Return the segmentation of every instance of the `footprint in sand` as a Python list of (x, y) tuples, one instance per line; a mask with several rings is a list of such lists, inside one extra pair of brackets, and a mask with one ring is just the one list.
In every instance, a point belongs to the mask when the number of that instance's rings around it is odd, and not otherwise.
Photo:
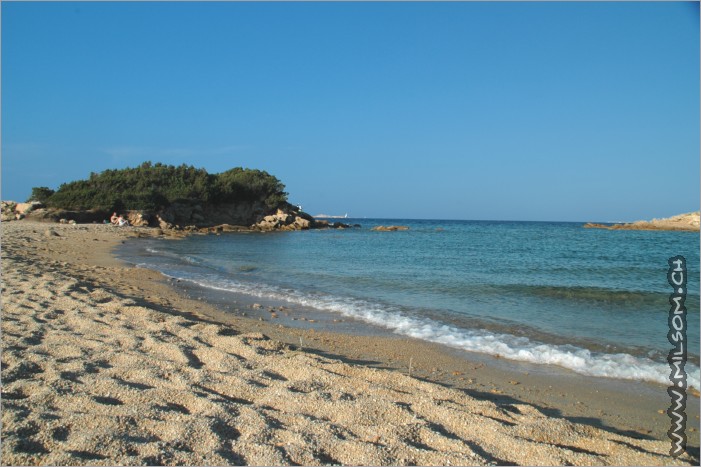
[(153, 407), (161, 411), (175, 412), (180, 413), (185, 415), (189, 415), (191, 413), (189, 409), (182, 405), (175, 403), (167, 403), (163, 405), (159, 405), (157, 404)]
[(52, 429), (51, 436), (53, 440), (61, 442), (67, 441), (70, 433), (70, 428), (63, 426)]
[(123, 405), (123, 402), (119, 399), (113, 397), (101, 396), (93, 396), (93, 400), (101, 404), (114, 406)]
[(29, 379), (36, 375), (44, 372), (42, 366), (34, 362), (28, 361), (23, 361), (18, 365), (7, 371), (7, 375), (2, 378), (5, 385), (22, 379)]

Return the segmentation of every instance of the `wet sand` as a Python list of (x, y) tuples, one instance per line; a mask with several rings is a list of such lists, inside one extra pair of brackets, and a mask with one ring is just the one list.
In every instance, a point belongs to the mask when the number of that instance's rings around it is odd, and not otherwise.
[[(240, 464), (481, 465), (493, 463), (526, 464), (590, 464), (663, 465), (698, 463), (691, 455), (677, 461), (668, 456), (668, 415), (659, 412), (670, 405), (665, 389), (657, 385), (588, 378), (568, 372), (471, 355), (411, 339), (340, 334), (330, 329), (299, 329), (280, 326), (272, 316), (265, 321), (228, 314), (202, 301), (181, 295), (157, 272), (129, 267), (113, 258), (112, 249), (130, 235), (148, 230), (97, 225), (38, 224), (21, 221), (2, 224), (3, 310), (2, 368), (3, 394), (2, 460), (4, 464)], [(690, 445), (698, 447), (698, 398), (691, 396), (688, 409)]]

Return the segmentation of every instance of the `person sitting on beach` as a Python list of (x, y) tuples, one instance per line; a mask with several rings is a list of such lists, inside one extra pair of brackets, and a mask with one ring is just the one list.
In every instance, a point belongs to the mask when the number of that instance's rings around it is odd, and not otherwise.
[(118, 216), (116, 212), (114, 212), (110, 218), (110, 222), (115, 225), (117, 225), (119, 217)]
[(120, 215), (118, 218), (117, 222), (118, 226), (128, 226), (129, 224), (129, 223), (124, 217)]

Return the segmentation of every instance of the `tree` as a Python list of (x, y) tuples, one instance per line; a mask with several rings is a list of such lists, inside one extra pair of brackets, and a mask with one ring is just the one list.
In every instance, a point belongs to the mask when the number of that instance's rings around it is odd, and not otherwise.
[(179, 166), (165, 165), (158, 163), (144, 162), (139, 167), (116, 170), (106, 170), (97, 174), (90, 174), (89, 179), (70, 182), (60, 186), (58, 190), (47, 198), (49, 207), (68, 209), (95, 209), (111, 211), (128, 209), (145, 210), (158, 210), (180, 201), (214, 205), (226, 203), (248, 203), (261, 202), (270, 210), (285, 204), (288, 196), (284, 191), (284, 185), (275, 177), (264, 171), (237, 167), (220, 174), (210, 174), (204, 169), (199, 169), (184, 164)]
[(42, 203), (46, 203), (49, 198), (56, 192), (48, 187), (33, 187), (30, 197), (27, 200), (27, 202), (38, 201)]

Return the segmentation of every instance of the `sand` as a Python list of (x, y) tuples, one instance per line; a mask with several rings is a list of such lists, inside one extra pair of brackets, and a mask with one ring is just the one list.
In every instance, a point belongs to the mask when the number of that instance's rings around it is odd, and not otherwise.
[(153, 271), (128, 267), (114, 260), (108, 252), (125, 237), (149, 230), (98, 225), (40, 224), (20, 221), (2, 223), (2, 457), (3, 465), (70, 464), (112, 465), (177, 464), (200, 465), (247, 464), (251, 465), (338, 464), (369, 465), (477, 465), (500, 464), (551, 465), (687, 465), (699, 462), (687, 455), (677, 460), (668, 456), (669, 441), (641, 438), (549, 416), (537, 407), (513, 398), (500, 402), (472, 397), (470, 393), (399, 372), (348, 363), (327, 353), (306, 351), (252, 329), (252, 320), (215, 320), (218, 311), (206, 304), (179, 296)]

